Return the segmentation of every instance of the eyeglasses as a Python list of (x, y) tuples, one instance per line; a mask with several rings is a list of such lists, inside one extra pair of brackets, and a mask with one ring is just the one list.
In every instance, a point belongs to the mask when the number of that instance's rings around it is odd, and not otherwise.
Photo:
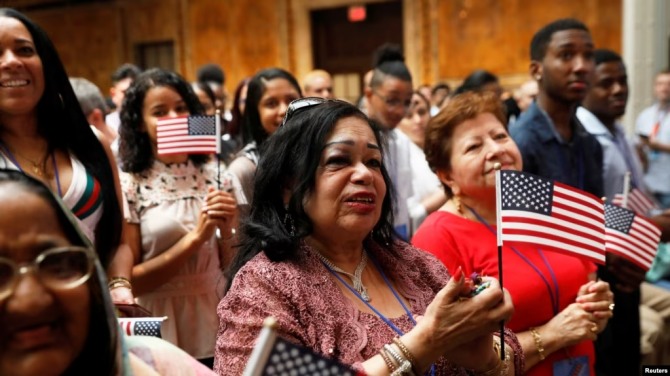
[(87, 248), (74, 246), (66, 246), (47, 249), (39, 254), (31, 263), (18, 264), (8, 258), (0, 257), (0, 301), (10, 296), (13, 292), (22, 274), (32, 271), (45, 286), (55, 289), (70, 289), (85, 283), (93, 273), (95, 256), (91, 250)]
[(283, 120), (280, 126), (284, 126), (289, 119), (297, 112), (302, 109), (303, 109), (325, 103), (329, 100), (324, 98), (318, 97), (304, 97), (292, 101), (288, 106)]
[(411, 103), (411, 97), (407, 99), (391, 98), (385, 96), (376, 91), (373, 91), (373, 93), (383, 100), (385, 104), (389, 107), (396, 108), (402, 107), (406, 110), (410, 107)]

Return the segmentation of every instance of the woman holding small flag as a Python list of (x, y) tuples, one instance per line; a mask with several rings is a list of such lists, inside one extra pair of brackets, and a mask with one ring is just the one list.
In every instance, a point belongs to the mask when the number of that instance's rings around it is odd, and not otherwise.
[[(497, 251), (496, 224), (497, 217), (495, 173), (496, 167), (505, 170), (521, 170), (522, 160), (518, 149), (505, 128), (506, 118), (499, 99), (491, 94), (466, 93), (454, 97), (445, 109), (430, 122), (427, 131), (425, 150), (428, 162), (440, 178), (449, 199), (442, 208), (429, 216), (413, 237), (413, 244), (434, 254), (452, 271), (461, 268), (467, 273), (477, 273), (499, 277), (499, 260)], [(516, 309), (509, 325), (518, 335), (526, 357), (525, 372), (530, 375), (594, 375), (594, 347), (592, 342), (604, 328), (612, 314), (612, 294), (607, 283), (591, 281), (589, 276), (596, 271), (593, 263), (565, 253), (545, 251), (542, 247), (527, 244), (504, 245), (502, 249), (504, 286), (509, 289)], [(522, 189), (522, 200), (530, 199), (532, 189)]]
[(120, 143), (119, 156), (124, 165), (121, 181), (127, 205), (124, 239), (134, 252), (133, 283), (138, 302), (157, 316), (169, 316), (163, 327), (163, 337), (211, 366), (217, 321), (215, 311), (224, 283), (221, 270), (226, 267), (232, 256), (238, 203), (245, 203), (240, 184), (228, 173), (219, 176), (220, 167), (210, 156), (216, 152), (216, 117), (202, 116), (203, 108), (188, 83), (175, 73), (159, 69), (150, 69), (137, 77), (126, 93), (121, 114)]
[[(229, 271), (229, 288), (218, 308), (220, 323), (216, 348), (215, 371), (221, 375), (240, 375), (246, 366), (265, 318), (271, 316), (276, 318), (278, 335), (311, 351), (364, 371), (370, 375), (519, 375), (524, 366), (521, 348), (513, 333), (506, 331), (503, 342), (494, 334), (513, 312), (511, 300), (493, 277), (470, 282), (460, 269), (452, 277), (434, 257), (400, 240), (393, 230), (393, 188), (383, 160), (385, 146), (382, 131), (357, 108), (347, 102), (317, 98), (304, 98), (291, 102), (281, 126), (268, 140), (258, 167), (254, 188), (255, 194), (248, 221), (243, 227), (241, 247)], [(251, 363), (250, 367), (265, 366)]]

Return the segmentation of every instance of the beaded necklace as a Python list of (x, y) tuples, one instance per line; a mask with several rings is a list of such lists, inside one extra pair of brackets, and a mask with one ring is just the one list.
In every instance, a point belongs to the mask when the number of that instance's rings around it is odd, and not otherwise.
[[(325, 265), (331, 270), (345, 275), (349, 277), (352, 281), (353, 287), (358, 293), (364, 301), (369, 302), (370, 298), (366, 288), (362, 283), (362, 273), (365, 268), (367, 264), (367, 253), (363, 251), (361, 260), (358, 265), (353, 274), (345, 271), (335, 265), (328, 259), (322, 255), (318, 251), (316, 254)], [(348, 288), (350, 286), (347, 284)]]

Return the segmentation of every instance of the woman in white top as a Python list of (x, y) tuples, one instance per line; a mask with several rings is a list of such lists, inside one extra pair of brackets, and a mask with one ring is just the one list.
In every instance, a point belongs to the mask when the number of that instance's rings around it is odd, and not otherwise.
[(137, 77), (126, 93), (121, 114), (120, 143), (119, 155), (124, 171), (121, 175), (122, 188), (128, 205), (124, 237), (134, 253), (133, 281), (134, 290), (140, 304), (158, 316), (169, 316), (162, 328), (163, 338), (177, 345), (196, 358), (211, 366), (218, 323), (216, 309), (224, 283), (222, 270), (231, 258), (238, 202), (232, 192), (237, 190), (238, 200), (244, 202), (240, 186), (232, 175), (225, 173), (225, 166), (221, 166), (221, 190), (217, 189), (217, 163), (208, 155), (157, 153), (156, 123), (159, 118), (203, 114), (203, 109), (190, 85), (175, 73), (159, 69), (150, 69)]
[[(45, 183), (52, 191), (60, 196), (79, 221), (79, 225), (93, 244), (102, 263), (112, 277), (130, 277), (130, 270), (117, 267), (118, 256), (123, 256), (124, 247), (119, 247), (122, 225), (120, 191), (115, 163), (110, 149), (105, 143), (101, 143), (91, 129), (77, 100), (57, 52), (47, 35), (40, 27), (24, 15), (12, 9), (2, 8), (0, 12), (0, 168), (18, 170)], [(114, 301), (132, 303), (132, 295), (129, 289), (121, 289), (114, 292)]]

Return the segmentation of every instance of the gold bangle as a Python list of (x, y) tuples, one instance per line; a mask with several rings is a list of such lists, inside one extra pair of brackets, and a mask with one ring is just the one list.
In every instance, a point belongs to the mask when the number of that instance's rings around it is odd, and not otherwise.
[(512, 350), (505, 345), (505, 359), (503, 360), (500, 359), (501, 345), (498, 341), (494, 340), (494, 351), (497, 357), (497, 362), (495, 366), (488, 370), (484, 371), (476, 371), (473, 373), (477, 376), (506, 376), (508, 372), (509, 368), (509, 364), (511, 357), (510, 353)]
[(418, 374), (416, 367), (418, 366), (416, 359), (405, 345), (398, 336), (393, 339), (394, 344), (396, 344), (400, 350), (407, 360), (411, 363), (413, 371)]
[(236, 233), (236, 229), (235, 228), (231, 228), (230, 231), (230, 235), (227, 237), (226, 238), (220, 237), (220, 233), (221, 233), (220, 229), (217, 228), (217, 233), (216, 231), (217, 236), (217, 240), (220, 242), (226, 242), (231, 240), (235, 237)]
[(389, 344), (384, 344), (383, 348), (388, 356), (389, 355), (396, 363), (397, 367), (391, 374), (391, 376), (400, 376), (402, 375), (415, 376), (412, 370), (412, 364), (407, 359), (403, 357)]
[(127, 288), (132, 290), (132, 285), (129, 279), (128, 279), (124, 277), (113, 277), (109, 280), (108, 285), (109, 290), (119, 287), (127, 287)]
[(538, 353), (540, 360), (544, 360), (546, 358), (545, 353), (545, 349), (544, 349), (541, 337), (538, 331), (537, 331), (535, 327), (530, 327), (530, 331), (533, 337)]
[(386, 365), (391, 373), (396, 369), (396, 367), (390, 358), (388, 354), (386, 354), (385, 350), (382, 348), (379, 352), (383, 359)]

